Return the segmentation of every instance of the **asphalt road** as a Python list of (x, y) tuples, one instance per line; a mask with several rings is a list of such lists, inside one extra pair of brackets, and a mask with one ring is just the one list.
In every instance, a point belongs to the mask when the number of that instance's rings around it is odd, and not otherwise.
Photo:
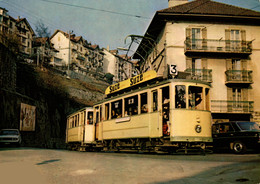
[(260, 184), (260, 154), (249, 154), (239, 155), (224, 153), (220, 154), (194, 155), (169, 155), (147, 154), (119, 153), (87, 152), (81, 152), (62, 150), (39, 149), (29, 148), (0, 148), (0, 183), (4, 184), (94, 184), (159, 184), (164, 183), (168, 184), (175, 183), (181, 184), (226, 183), (245, 183)]

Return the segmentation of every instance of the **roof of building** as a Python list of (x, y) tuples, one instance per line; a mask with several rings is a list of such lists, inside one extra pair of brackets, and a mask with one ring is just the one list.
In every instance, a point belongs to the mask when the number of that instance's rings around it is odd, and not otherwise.
[[(176, 6), (157, 11), (152, 20), (144, 36), (148, 38), (156, 39), (163, 29), (167, 21), (178, 22), (183, 20), (188, 22), (194, 21), (198, 23), (201, 22), (213, 22), (244, 25), (248, 24), (253, 25), (260, 25), (260, 12), (255, 11), (235, 6), (217, 2), (210, 0), (196, 0), (189, 2)], [(142, 39), (136, 52), (138, 54), (134, 54), (134, 59), (141, 59), (140, 54), (143, 55), (145, 58), (145, 54), (149, 48), (145, 47), (142, 48), (142, 45), (149, 45), (150, 40)]]
[(17, 25), (21, 23), (22, 22), (24, 22), (27, 26), (29, 30), (32, 34), (33, 35), (35, 35), (35, 33), (31, 26), (30, 25), (26, 18), (20, 18), (19, 16), (17, 20), (16, 18), (16, 23)]
[(214, 15), (219, 15), (238, 16), (256, 16), (260, 17), (260, 12), (255, 11), (235, 6), (217, 2), (209, 0), (196, 0), (184, 4), (168, 8), (158, 11), (160, 13), (168, 13), (195, 14)]

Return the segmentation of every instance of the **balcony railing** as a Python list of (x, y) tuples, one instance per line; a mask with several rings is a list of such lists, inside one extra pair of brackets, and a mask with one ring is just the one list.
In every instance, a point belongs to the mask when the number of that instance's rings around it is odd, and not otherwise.
[(254, 102), (252, 101), (234, 101), (216, 100), (211, 100), (211, 112), (214, 113), (252, 113), (253, 111), (253, 106)]
[(252, 75), (252, 71), (246, 70), (228, 70), (224, 73), (226, 73), (226, 83), (253, 83)]
[(76, 59), (83, 61), (85, 61), (85, 57), (82, 56), (78, 54), (76, 55)]
[(207, 82), (212, 82), (212, 70), (210, 69), (189, 69), (189, 68), (185, 70), (185, 72), (190, 73), (193, 80), (194, 79), (199, 80)]
[(223, 40), (205, 39), (186, 39), (185, 44), (185, 52), (214, 52), (233, 53), (242, 53), (251, 54), (252, 52), (252, 41), (247, 41), (227, 40)]

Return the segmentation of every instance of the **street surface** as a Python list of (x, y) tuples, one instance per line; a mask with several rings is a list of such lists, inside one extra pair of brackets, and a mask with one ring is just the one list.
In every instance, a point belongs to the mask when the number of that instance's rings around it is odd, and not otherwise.
[(236, 183), (245, 183), (260, 184), (260, 154), (251, 154), (238, 155), (227, 153), (200, 155), (170, 155), (148, 154), (88, 152), (82, 152), (62, 150), (41, 149), (31, 148), (0, 148), (0, 184), (82, 184), (160, 184), (164, 183), (169, 184), (173, 183), (184, 184), (202, 184), (219, 183), (223, 184)]

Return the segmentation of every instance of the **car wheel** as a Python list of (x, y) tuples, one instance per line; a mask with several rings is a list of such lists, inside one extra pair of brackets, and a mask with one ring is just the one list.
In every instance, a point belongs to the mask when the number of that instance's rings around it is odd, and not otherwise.
[(233, 147), (232, 148), (234, 153), (240, 154), (246, 152), (246, 148), (245, 144), (239, 141), (235, 141), (233, 144)]

